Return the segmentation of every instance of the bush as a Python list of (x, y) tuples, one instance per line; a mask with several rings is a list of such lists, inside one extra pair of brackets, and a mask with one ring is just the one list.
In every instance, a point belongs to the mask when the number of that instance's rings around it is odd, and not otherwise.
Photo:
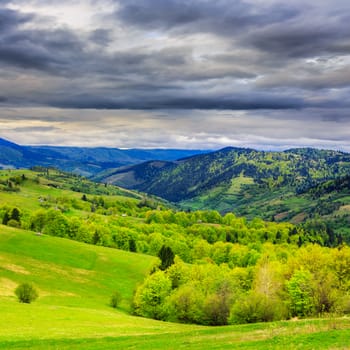
[(286, 284), (287, 288), (291, 301), (291, 308), (292, 316), (296, 316), (300, 317), (309, 316), (313, 314), (315, 308), (313, 295), (314, 295), (312, 275), (309, 271), (305, 270), (297, 270), (293, 275), (290, 280)]
[(217, 293), (209, 296), (206, 300), (204, 304), (204, 311), (206, 322), (207, 324), (216, 326), (217, 325), (226, 325), (227, 323), (230, 312), (230, 305), (229, 301), (226, 297)]
[(342, 315), (344, 314), (349, 315), (350, 313), (350, 295), (348, 294), (342, 296), (339, 296), (333, 308), (333, 312), (334, 311), (338, 314)]
[(34, 286), (30, 283), (22, 283), (16, 288), (15, 293), (18, 298), (19, 302), (24, 303), (30, 303), (38, 298), (38, 293)]
[(194, 284), (187, 284), (178, 288), (172, 295), (169, 300), (169, 308), (171, 316), (173, 316), (175, 321), (178, 321), (186, 323), (193, 323), (204, 324), (204, 314), (203, 310), (204, 298), (205, 298), (203, 292)]
[(117, 308), (120, 304), (121, 300), (122, 302), (122, 297), (120, 293), (117, 291), (115, 291), (112, 295), (110, 301), (110, 306), (114, 308)]
[(167, 311), (164, 306), (166, 298), (171, 294), (172, 288), (172, 284), (170, 279), (163, 271), (158, 271), (153, 274), (147, 277), (142, 285), (137, 288), (134, 298), (134, 310), (137, 315), (156, 319), (161, 320), (165, 320), (167, 315)]
[(11, 219), (7, 222), (7, 226), (13, 227), (16, 228), (20, 228), (20, 226), (21, 226), (19, 222), (13, 219)]
[(279, 300), (274, 300), (263, 294), (252, 292), (236, 302), (232, 307), (229, 322), (231, 324), (242, 324), (246, 323), (267, 322), (278, 320), (284, 318), (284, 311), (282, 306)]

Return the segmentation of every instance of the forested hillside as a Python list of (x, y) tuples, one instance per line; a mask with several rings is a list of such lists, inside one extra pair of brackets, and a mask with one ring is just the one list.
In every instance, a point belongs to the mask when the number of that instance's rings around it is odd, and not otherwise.
[(258, 216), (268, 220), (281, 220), (299, 222), (314, 218), (318, 215), (334, 214), (340, 208), (350, 204), (349, 191), (344, 187), (338, 196), (333, 196), (336, 202), (329, 203), (329, 196), (322, 195), (317, 198), (307, 191), (325, 182), (334, 179), (338, 179), (347, 175), (350, 170), (350, 155), (342, 152), (311, 149), (294, 149), (282, 152), (265, 152), (248, 149), (227, 148), (219, 151), (183, 159), (176, 162), (149, 162), (134, 166), (121, 168), (98, 179), (156, 195), (179, 204), (182, 208), (195, 209), (214, 209), (224, 213), (230, 211), (252, 218)]

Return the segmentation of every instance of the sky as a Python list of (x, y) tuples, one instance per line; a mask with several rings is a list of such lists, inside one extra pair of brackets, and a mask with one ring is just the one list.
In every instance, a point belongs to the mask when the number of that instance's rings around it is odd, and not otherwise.
[(226, 146), (247, 147), (268, 150), (278, 150), (299, 147), (314, 147), (350, 151), (350, 0), (344, 0), (149, 0), (0, 0), (0, 137), (22, 144), (41, 145), (100, 146), (126, 148), (157, 148), (218, 149)]

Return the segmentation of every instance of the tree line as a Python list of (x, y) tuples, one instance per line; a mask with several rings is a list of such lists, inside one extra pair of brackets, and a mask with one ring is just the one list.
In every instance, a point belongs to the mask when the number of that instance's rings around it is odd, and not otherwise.
[(205, 263), (189, 265), (177, 257), (174, 263), (165, 270), (160, 268), (153, 271), (137, 289), (134, 298), (134, 312), (138, 315), (168, 321), (209, 325), (220, 325), (261, 322), (288, 319), (295, 317), (315, 317), (330, 313), (340, 315), (350, 314), (350, 248), (346, 246), (336, 249), (322, 247), (312, 244), (299, 248), (288, 245), (275, 245), (266, 242), (262, 247), (261, 254), (254, 266), (230, 268), (226, 263), (218, 265), (209, 260)]

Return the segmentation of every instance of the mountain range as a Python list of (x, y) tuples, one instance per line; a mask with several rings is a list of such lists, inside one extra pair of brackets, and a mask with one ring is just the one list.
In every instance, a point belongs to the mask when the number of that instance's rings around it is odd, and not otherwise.
[(287, 221), (297, 223), (320, 219), (331, 223), (339, 230), (347, 230), (350, 225), (350, 154), (338, 151), (307, 148), (299, 148), (276, 152), (258, 151), (253, 149), (228, 147), (217, 151), (158, 149), (147, 150), (143, 149), (88, 148), (43, 146), (21, 146), (0, 138), (0, 167), (28, 168), (36, 165), (56, 168), (86, 176), (95, 181), (111, 184), (157, 196), (173, 203), (182, 209), (193, 210), (202, 210), (213, 209), (223, 213), (232, 211), (236, 214), (249, 218), (260, 217), (266, 220)]
[(33, 166), (38, 166), (55, 167), (67, 171), (90, 177), (106, 169), (145, 162), (146, 161), (157, 159), (164, 160), (175, 160), (180, 158), (208, 152), (204, 150), (161, 149), (124, 149), (101, 147), (70, 147), (48, 146), (25, 146), (14, 143), (4, 139), (0, 138), (0, 168), (29, 168)]

